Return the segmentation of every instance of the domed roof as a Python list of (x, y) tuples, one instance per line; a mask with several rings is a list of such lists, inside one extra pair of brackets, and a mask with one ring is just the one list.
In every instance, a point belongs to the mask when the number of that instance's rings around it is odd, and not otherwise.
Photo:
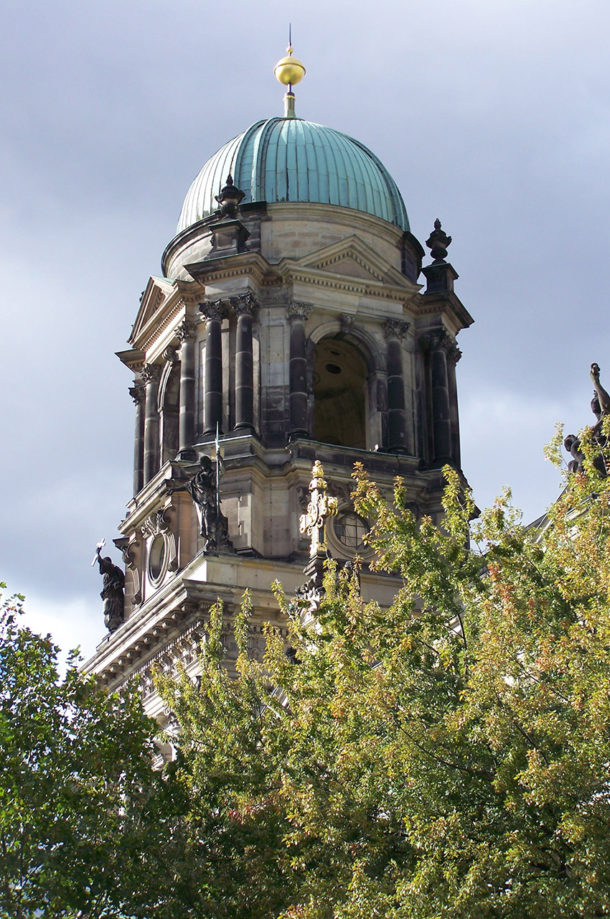
[(310, 202), (350, 208), (374, 215), (405, 230), (409, 229), (407, 213), (398, 187), (379, 159), (360, 142), (336, 130), (295, 117), (275, 117), (259, 121), (220, 148), (205, 164), (193, 182), (186, 196), (178, 225), (178, 233), (214, 212), (218, 207), (215, 197), (220, 191), (228, 175), (232, 174), (235, 185), (245, 193), (243, 204), (254, 201), (279, 202)]

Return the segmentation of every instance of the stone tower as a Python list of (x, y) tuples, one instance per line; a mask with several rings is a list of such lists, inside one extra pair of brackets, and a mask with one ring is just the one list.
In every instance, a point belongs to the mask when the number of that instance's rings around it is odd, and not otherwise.
[[(278, 578), (289, 593), (303, 584), (310, 551), (309, 537), (300, 533), (299, 518), (307, 506), (313, 462), (319, 460), (338, 509), (326, 528), (326, 548), (338, 560), (367, 555), (361, 541), (367, 527), (350, 506), (352, 464), (360, 460), (380, 486), (390, 486), (396, 474), (405, 477), (411, 508), (439, 519), (444, 463), (461, 467), (456, 379), (457, 333), (473, 321), (453, 290), (456, 272), (445, 260), (449, 241), (438, 221), (427, 243), (434, 261), (422, 269), (423, 248), (411, 232), (400, 191), (380, 160), (358, 141), (335, 130), (295, 117), (293, 92), (288, 91), (285, 116), (258, 121), (221, 148), (205, 163), (186, 195), (177, 231), (162, 255), (162, 277), (150, 277), (141, 300), (127, 349), (117, 355), (133, 376), (130, 392), (135, 404), (134, 489), (116, 542), (125, 560), (125, 618), (121, 625), (103, 639), (86, 667), (112, 688), (140, 672), (150, 712), (161, 714), (149, 680), (152, 663), (171, 668), (177, 659), (192, 669), (208, 606), (220, 597), (229, 616), (247, 587), (256, 612), (251, 639), (254, 647), (262, 646), (262, 622), (281, 622), (270, 584)], [(396, 587), (391, 578), (370, 573), (365, 566), (361, 580), (365, 594), (388, 602)], [(226, 654), (232, 654), (229, 630)]]

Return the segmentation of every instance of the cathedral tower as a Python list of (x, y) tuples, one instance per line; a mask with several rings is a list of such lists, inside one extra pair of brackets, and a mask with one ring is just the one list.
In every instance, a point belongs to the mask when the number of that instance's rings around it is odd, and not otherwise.
[[(428, 242), (433, 262), (422, 269), (423, 248), (411, 232), (401, 193), (380, 160), (360, 142), (333, 129), (297, 118), (290, 85), (283, 116), (259, 121), (227, 143), (206, 162), (186, 194), (177, 231), (162, 255), (162, 275), (148, 279), (128, 345), (118, 356), (131, 373), (135, 418), (133, 494), (117, 541), (126, 565), (124, 622), (104, 638), (87, 666), (113, 688), (138, 671), (149, 693), (151, 664), (171, 667), (177, 658), (193, 668), (207, 608), (219, 597), (229, 615), (249, 588), (256, 613), (252, 629), (253, 646), (262, 646), (261, 623), (280, 617), (270, 585), (278, 578), (289, 593), (302, 585), (310, 551), (309, 536), (300, 532), (299, 519), (307, 506), (313, 462), (321, 460), (330, 493), (338, 498), (337, 511), (326, 527), (327, 550), (338, 560), (367, 555), (361, 541), (367, 527), (350, 506), (352, 464), (359, 460), (381, 486), (390, 486), (396, 474), (406, 479), (411, 508), (438, 519), (441, 510), (443, 464), (461, 465), (455, 366), (460, 356), (455, 336), (473, 321), (452, 288), (457, 275), (446, 259), (449, 241), (438, 220)], [(364, 594), (388, 602), (395, 590), (393, 579), (369, 572), (364, 566), (362, 581)], [(285, 83), (295, 82), (301, 64), (290, 54), (275, 68)], [(154, 693), (148, 694), (149, 710), (158, 714)]]

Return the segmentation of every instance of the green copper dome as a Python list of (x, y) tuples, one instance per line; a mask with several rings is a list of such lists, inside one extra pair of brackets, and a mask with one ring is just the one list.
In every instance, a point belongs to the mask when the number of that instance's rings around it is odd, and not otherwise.
[(178, 233), (214, 212), (219, 207), (215, 199), (231, 173), (235, 184), (245, 194), (242, 204), (255, 201), (278, 202), (310, 202), (350, 208), (376, 216), (408, 231), (409, 225), (405, 205), (395, 182), (378, 158), (360, 142), (336, 130), (297, 118), (274, 117), (256, 123), (222, 147), (209, 159), (193, 182), (186, 196), (178, 225)]

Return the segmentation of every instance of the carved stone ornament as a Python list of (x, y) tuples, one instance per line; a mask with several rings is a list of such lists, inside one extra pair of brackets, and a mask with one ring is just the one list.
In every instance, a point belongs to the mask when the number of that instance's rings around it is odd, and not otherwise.
[(216, 320), (221, 321), (226, 301), (221, 298), (218, 299), (204, 302), (199, 305), (199, 310), (206, 320)]
[(409, 322), (405, 320), (387, 319), (384, 323), (383, 329), (386, 339), (395, 338), (401, 340), (403, 340), (406, 336), (410, 326)]
[(300, 515), (300, 531), (302, 535), (308, 534), (310, 538), (310, 559), (327, 553), (324, 536), (325, 522), (327, 517), (336, 515), (338, 508), (338, 501), (336, 497), (331, 497), (326, 494), (328, 487), (321, 462), (316, 460), (312, 469), (312, 477), (309, 487), (309, 501), (306, 513)]
[(436, 261), (445, 259), (447, 255), (447, 250), (452, 241), (452, 237), (447, 235), (441, 228), (441, 221), (437, 218), (434, 223), (434, 229), (426, 242), (426, 246), (431, 249), (431, 256)]
[(159, 381), (162, 369), (161, 365), (146, 363), (142, 371), (141, 376), (145, 384), (157, 382)]
[(124, 543), (121, 548), (122, 556), (125, 567), (133, 571), (136, 569), (138, 555), (141, 547), (141, 543), (137, 537), (127, 542)]
[(231, 306), (237, 315), (244, 314), (254, 315), (258, 307), (257, 300), (251, 292), (247, 292), (236, 296), (231, 297), (229, 301)]
[(235, 186), (232, 175), (230, 173), (227, 177), (225, 186), (221, 190), (220, 194), (214, 197), (220, 206), (216, 213), (220, 216), (234, 219), (237, 215), (237, 208), (241, 201), (245, 196), (245, 192)]
[(444, 329), (435, 329), (420, 336), (419, 340), (420, 346), (423, 351), (437, 351), (441, 350), (445, 351), (448, 357), (453, 359), (457, 362), (461, 356), (461, 353), (457, 346), (453, 337)]
[(168, 532), (170, 528), (170, 524), (165, 509), (159, 509), (147, 518), (143, 523), (141, 527), (141, 531), (144, 536), (147, 537)]
[(129, 394), (133, 400), (134, 404), (143, 404), (145, 397), (145, 387), (144, 383), (140, 380), (135, 380), (133, 386), (129, 387)]
[(295, 301), (291, 301), (286, 307), (286, 312), (289, 320), (298, 319), (305, 321), (312, 311), (314, 306), (310, 303)]
[(178, 361), (177, 349), (171, 345), (164, 349), (162, 356), (164, 360), (168, 363), (173, 364)]
[(197, 323), (194, 319), (186, 318), (182, 322), (176, 329), (176, 335), (181, 345), (183, 342), (194, 339), (196, 335)]
[(342, 314), (340, 320), (341, 332), (344, 334), (348, 334), (352, 332), (355, 324), (354, 316), (350, 315)]

